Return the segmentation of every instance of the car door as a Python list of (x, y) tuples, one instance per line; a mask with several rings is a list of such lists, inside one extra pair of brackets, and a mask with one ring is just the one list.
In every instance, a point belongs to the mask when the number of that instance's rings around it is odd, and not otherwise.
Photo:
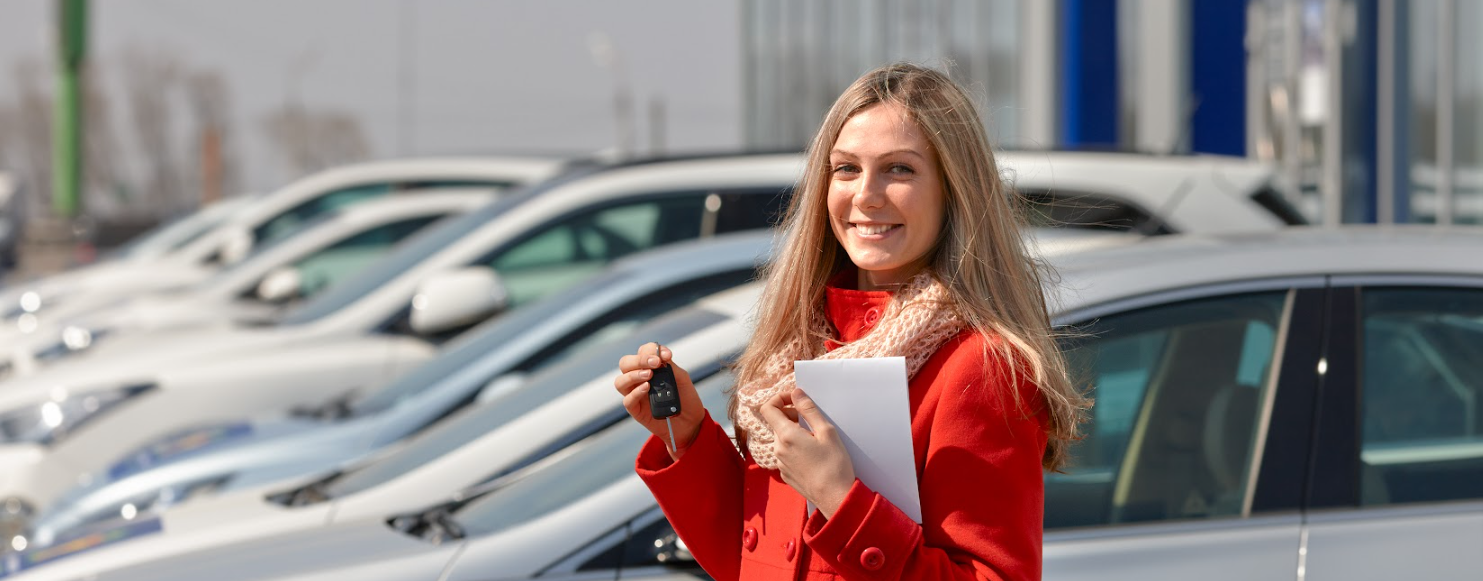
[(1328, 374), (1324, 382), (1312, 495), (1305, 539), (1305, 580), (1374, 578), (1483, 579), (1483, 280), (1404, 277), (1335, 278)]
[(695, 561), (661, 512), (654, 508), (633, 519), (618, 529), (608, 533), (542, 574), (537, 578), (553, 581), (579, 581), (596, 580), (691, 581), (712, 579)]
[(1159, 296), (1145, 296), (1066, 317), (1065, 352), (1074, 374), (1096, 400), (1083, 439), (1073, 447), (1070, 468), (1046, 476), (1044, 575), (1045, 579), (1279, 579), (1295, 577), (1300, 531), (1301, 484), (1311, 423), (1315, 370), (1322, 330), (1323, 278), (1180, 290)]

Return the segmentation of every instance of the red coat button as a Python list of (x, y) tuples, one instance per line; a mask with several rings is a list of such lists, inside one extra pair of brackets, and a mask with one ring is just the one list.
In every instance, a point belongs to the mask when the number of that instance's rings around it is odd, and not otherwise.
[(879, 308), (871, 308), (865, 313), (864, 322), (868, 325), (874, 326), (879, 320), (881, 313)]
[(878, 548), (874, 547), (870, 547), (861, 552), (860, 563), (866, 570), (875, 571), (880, 569), (884, 566), (885, 558), (883, 552)]
[(758, 539), (758, 535), (756, 529), (752, 527), (749, 527), (745, 529), (742, 540), (744, 548), (748, 551), (753, 551), (757, 545)]
[(797, 553), (797, 547), (795, 541), (790, 539), (785, 545), (785, 559), (790, 562), (793, 561)]

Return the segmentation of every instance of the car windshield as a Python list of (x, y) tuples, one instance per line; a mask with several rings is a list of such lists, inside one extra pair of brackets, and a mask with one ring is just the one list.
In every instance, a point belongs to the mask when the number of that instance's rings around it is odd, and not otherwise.
[(583, 168), (545, 182), (517, 190), (483, 207), (435, 226), (409, 240), (387, 256), (311, 300), (285, 314), (279, 321), (280, 325), (291, 326), (311, 323), (339, 311), (414, 268), (420, 263), (523, 202), (553, 188), (591, 173), (592, 168)]
[[(227, 266), (201, 282), (196, 283), (196, 288), (201, 289), (209, 288), (222, 281), (235, 278), (239, 272), (243, 272), (252, 269), (261, 269), (259, 264), (262, 258), (271, 250), (281, 246), (294, 238), (292, 235), (271, 240), (264, 244), (254, 245), (247, 255), (240, 260)], [(313, 219), (297, 232), (307, 232), (313, 228), (329, 222), (343, 215), (343, 209), (323, 214)]]
[(464, 369), (509, 342), (517, 339), (536, 326), (592, 295), (633, 275), (627, 271), (605, 273), (588, 285), (580, 285), (566, 289), (558, 294), (484, 323), (461, 336), (446, 348), (440, 356), (402, 376), (390, 385), (355, 403), (352, 409), (352, 416), (361, 416), (379, 413), (412, 396), (425, 391), (450, 376)]
[(227, 220), (235, 211), (256, 200), (256, 196), (227, 199), (202, 208), (143, 233), (111, 253), (115, 257), (130, 258), (161, 253), (180, 248), (199, 238)]
[(346, 472), (329, 484), (325, 491), (329, 497), (336, 498), (382, 484), (425, 464), (515, 420), (525, 414), (615, 369), (618, 359), (645, 341), (673, 342), (724, 320), (724, 316), (708, 309), (692, 307), (658, 319), (624, 336), (612, 338), (569, 359), (562, 365), (549, 367), (498, 399), (475, 408), (469, 409), (438, 424), (405, 446), (377, 461)]
[[(633, 475), (634, 458), (650, 433), (636, 422), (624, 421), (569, 448), (569, 453), (541, 466), (532, 466), (528, 474), (518, 477), (512, 482), (466, 504), (455, 513), (456, 521), (472, 536), (484, 536), (505, 530), (563, 507)], [(729, 372), (722, 371), (698, 383), (696, 387), (706, 408), (714, 410), (725, 409), (732, 378)], [(636, 512), (644, 507), (634, 507)]]

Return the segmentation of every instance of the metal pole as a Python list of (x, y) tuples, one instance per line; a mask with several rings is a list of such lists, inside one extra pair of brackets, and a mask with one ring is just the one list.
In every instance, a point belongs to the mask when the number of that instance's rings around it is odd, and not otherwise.
[(1057, 40), (1059, 36), (1057, 2), (1037, 1), (1023, 4), (1020, 16), (1022, 20), (1018, 78), (1020, 86), (1020, 133), (1016, 140), (1022, 146), (1030, 148), (1047, 148), (1057, 146), (1057, 116), (1059, 109), (1057, 79), (1060, 68), (1057, 55)]
[(58, 52), (57, 88), (53, 116), (53, 203), (55, 214), (62, 218), (73, 218), (79, 212), (83, 162), (82, 138), (84, 121), (81, 108), (81, 72), (86, 51), (87, 13), (87, 0), (57, 0)]
[(1342, 0), (1327, 0), (1324, 5), (1323, 22), (1323, 44), (1327, 91), (1322, 131), (1321, 182), (1323, 224), (1330, 227), (1339, 225), (1343, 219), (1342, 122), (1343, 91), (1341, 26), (1344, 7)]
[(1287, 114), (1282, 121), (1282, 161), (1290, 182), (1306, 200), (1303, 166), (1301, 98), (1299, 80), (1301, 66), (1303, 34), (1300, 6), (1296, 0), (1282, 3), (1282, 29), (1285, 33), (1283, 64), (1284, 68), (1283, 76), (1285, 87)]
[(1437, 150), (1436, 223), (1440, 225), (1452, 224), (1455, 207), (1453, 187), (1454, 175), (1454, 139), (1455, 101), (1454, 88), (1456, 65), (1454, 53), (1456, 6), (1452, 0), (1443, 0), (1438, 3), (1438, 19), (1439, 29), (1437, 33), (1438, 51), (1436, 152)]
[(1395, 0), (1378, 0), (1377, 66), (1377, 145), (1377, 200), (1376, 217), (1379, 224), (1391, 224), (1395, 222), (1395, 187), (1394, 178), (1396, 171), (1395, 147), (1396, 133), (1395, 115), (1396, 59), (1396, 37), (1395, 33), (1397, 8)]

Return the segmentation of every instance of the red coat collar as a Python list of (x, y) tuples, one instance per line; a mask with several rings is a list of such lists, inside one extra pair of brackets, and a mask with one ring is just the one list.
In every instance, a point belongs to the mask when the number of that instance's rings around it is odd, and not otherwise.
[(855, 341), (865, 336), (877, 323), (891, 301), (893, 294), (889, 291), (866, 291), (856, 290), (857, 282), (855, 269), (849, 268), (835, 275), (826, 287), (825, 302), (826, 315), (837, 334), (837, 341), (826, 341), (826, 349), (832, 350), (846, 343)]

